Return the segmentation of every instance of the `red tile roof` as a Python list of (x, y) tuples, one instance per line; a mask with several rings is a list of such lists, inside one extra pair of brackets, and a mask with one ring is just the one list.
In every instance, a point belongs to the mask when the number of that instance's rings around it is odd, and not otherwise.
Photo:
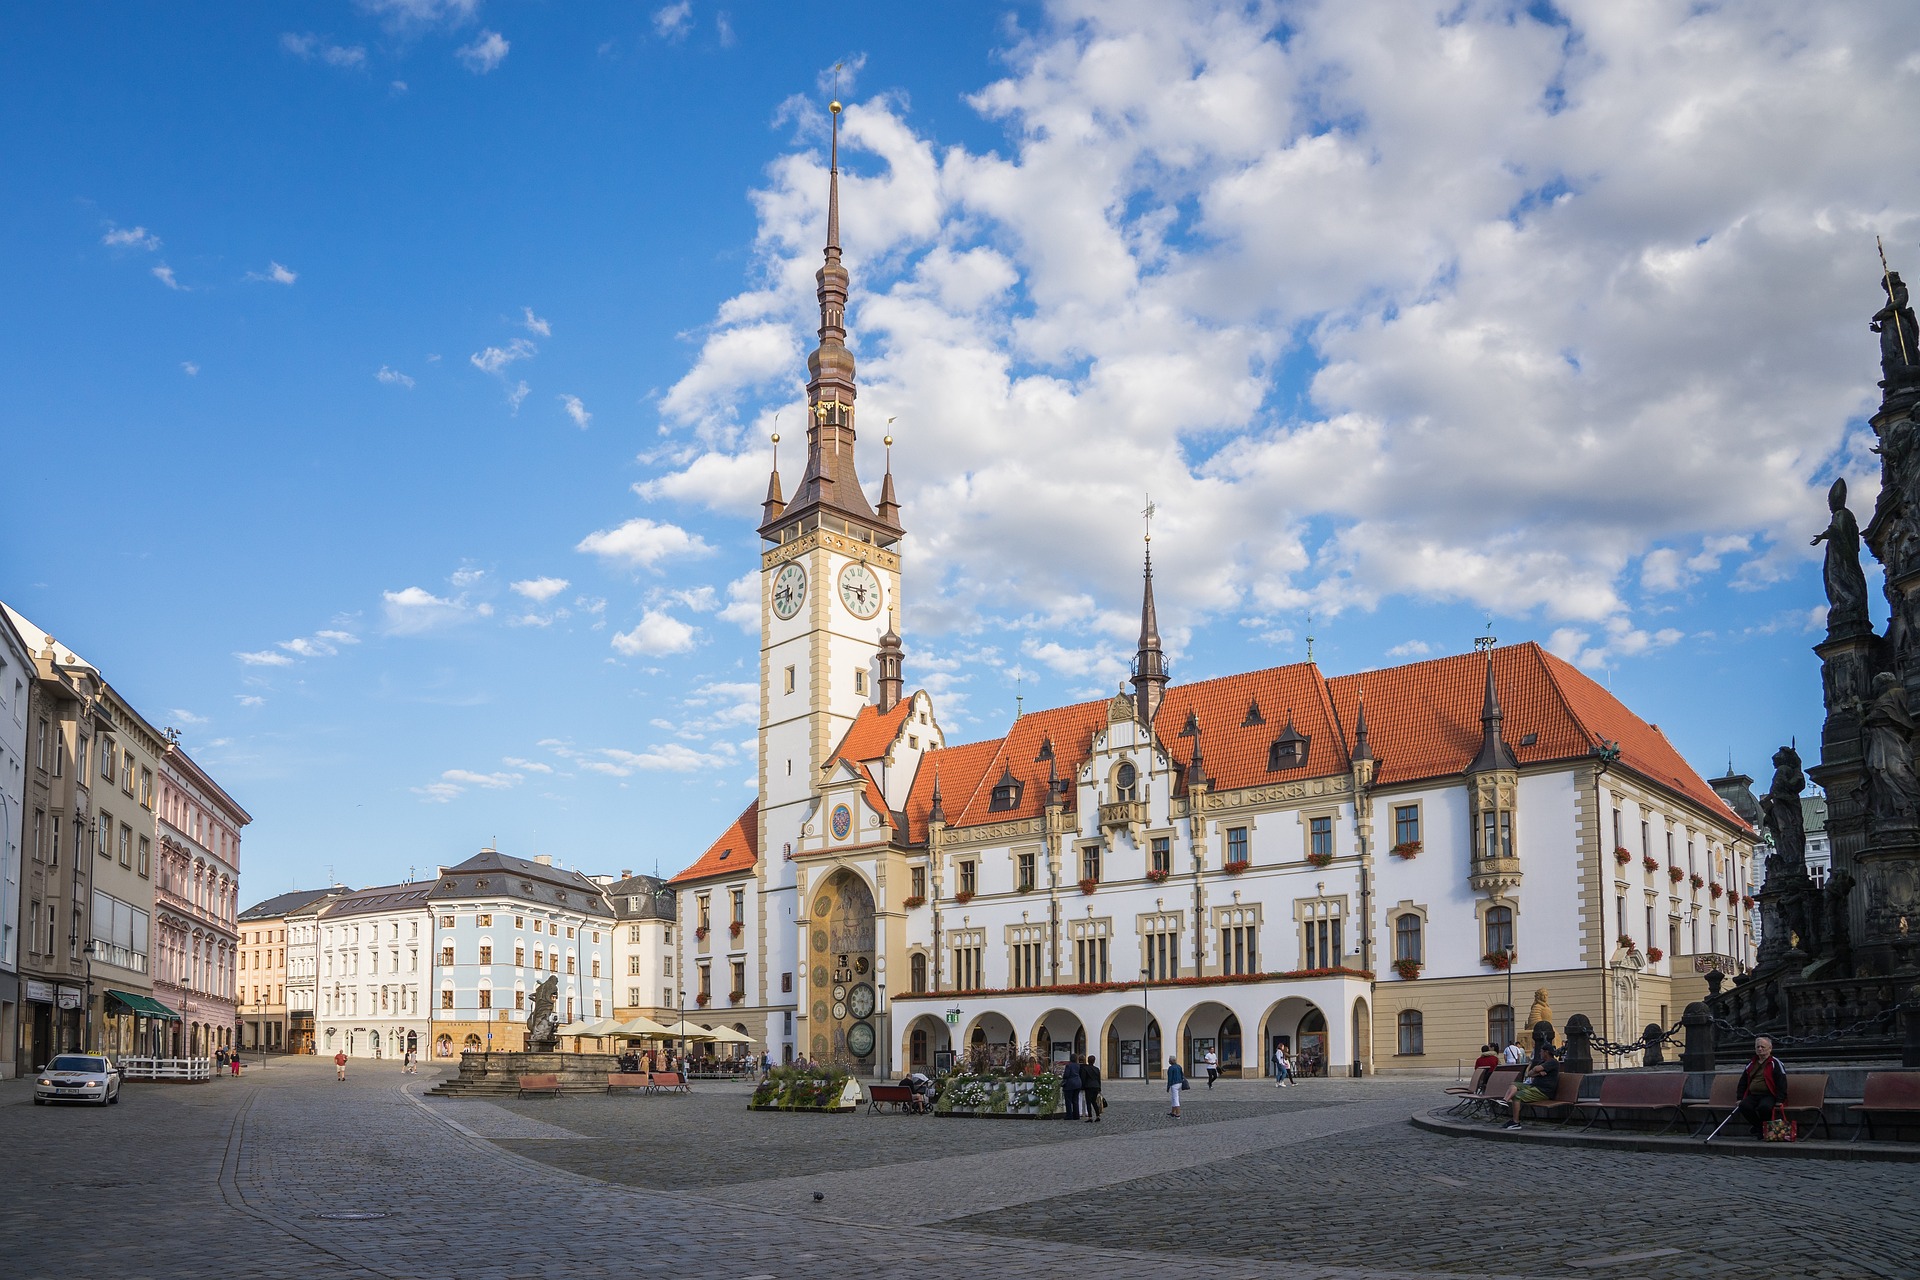
[(694, 864), (673, 877), (668, 883), (676, 885), (721, 876), (735, 876), (752, 870), (756, 866), (758, 832), (756, 799)]
[(940, 784), (943, 809), (950, 824), (976, 789), (1000, 750), (1003, 740), (996, 739), (950, 747), (924, 753), (910, 790), (905, 808), (908, 829), (904, 837), (914, 843), (925, 843), (935, 782)]
[[(1191, 712), (1197, 717), (1206, 773), (1214, 789), (1234, 789), (1272, 782), (1343, 774), (1349, 769), (1348, 746), (1319, 670), (1313, 664), (1295, 664), (1169, 688), (1155, 722), (1156, 738), (1182, 769), (1190, 765), (1194, 738), (1181, 736)], [(1269, 773), (1269, 749), (1289, 722), (1309, 741), (1305, 765)], [(1246, 723), (1256, 703), (1259, 713), (1256, 723)]]
[[(1051, 740), (1054, 753), (1053, 765), (1059, 777), (1071, 781), (1088, 757), (1094, 735), (1105, 726), (1110, 698), (1021, 715), (1005, 737), (998, 741), (996, 753), (968, 793), (955, 792), (951, 783), (943, 783), (943, 803), (951, 827), (963, 827), (1035, 817), (1044, 811), (1049, 762), (1039, 757), (1045, 743)], [(1017, 806), (1001, 811), (991, 811), (992, 790), (1009, 772), (1022, 785)]]
[(891, 710), (883, 712), (871, 704), (864, 705), (833, 754), (833, 758), (845, 758), (859, 763), (883, 757), (896, 740), (907, 717), (911, 713), (913, 698), (902, 698)]

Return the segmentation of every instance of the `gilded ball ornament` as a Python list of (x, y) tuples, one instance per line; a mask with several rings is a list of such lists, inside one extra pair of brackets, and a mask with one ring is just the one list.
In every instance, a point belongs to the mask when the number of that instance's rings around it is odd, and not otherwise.
[(842, 111), (842, 104), (837, 100), (833, 100), (829, 106), (830, 112), (836, 115)]

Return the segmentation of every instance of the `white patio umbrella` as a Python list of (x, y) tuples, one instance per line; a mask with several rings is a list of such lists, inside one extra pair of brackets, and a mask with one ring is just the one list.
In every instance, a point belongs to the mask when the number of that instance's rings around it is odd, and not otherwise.
[(717, 1026), (706, 1033), (714, 1042), (726, 1044), (753, 1044), (752, 1038), (731, 1028), (723, 1026)]
[(642, 1014), (616, 1025), (608, 1034), (621, 1037), (645, 1039), (663, 1039), (672, 1038), (672, 1031)]

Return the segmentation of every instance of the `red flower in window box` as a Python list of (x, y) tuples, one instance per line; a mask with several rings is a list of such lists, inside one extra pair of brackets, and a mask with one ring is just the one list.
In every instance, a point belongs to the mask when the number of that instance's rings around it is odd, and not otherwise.
[(1638, 954), (1639, 950), (1637, 942), (1631, 936), (1622, 934), (1616, 940), (1618, 946), (1633, 954)]
[(1420, 840), (1398, 842), (1388, 851), (1394, 856), (1404, 859), (1410, 859), (1416, 856), (1421, 850), (1423, 846)]
[(968, 891), (960, 891), (955, 893), (953, 897), (956, 904), (964, 905), (970, 902), (974, 896), (972, 892)]
[(741, 1003), (745, 1000), (745, 995), (744, 991), (735, 991), (730, 993), (729, 997), (730, 1003), (737, 1004)]
[(1250, 860), (1242, 859), (1225, 862), (1223, 868), (1228, 874), (1237, 875), (1245, 873), (1251, 866)]
[(1423, 968), (1422, 962), (1411, 959), (1400, 959), (1393, 962), (1392, 968), (1402, 980), (1413, 980), (1418, 978)]
[(736, 938), (741, 935), (744, 929), (744, 923), (741, 921), (732, 921), (729, 926), (729, 935)]
[(1685, 877), (1685, 873), (1676, 866), (1668, 866), (1668, 872), (1670, 881), (1676, 884), (1680, 883)]
[(1082, 893), (1089, 895), (1095, 892), (1099, 884), (1098, 880), (1092, 877), (1086, 877), (1078, 880), (1078, 885)]
[(1756, 905), (1756, 901), (1754, 897), (1748, 895), (1742, 897), (1743, 904), (1746, 908), (1751, 909)]
[(1507, 970), (1513, 962), (1513, 953), (1506, 951), (1490, 952), (1483, 956), (1483, 962), (1496, 970)]
[(1664, 953), (1662, 949), (1658, 947), (1650, 947), (1646, 953), (1646, 959), (1650, 962), (1657, 963), (1664, 958)]
[(1623, 846), (1618, 846), (1614, 851), (1614, 856), (1617, 863), (1622, 866), (1628, 865), (1632, 861), (1632, 856), (1629, 850)]
[(696, 1004), (700, 1007), (705, 1007), (710, 1001), (710, 995), (704, 991), (696, 995)]
[(1649, 873), (1655, 872), (1659, 869), (1660, 863), (1650, 855), (1643, 857), (1643, 867)]
[(1330, 853), (1309, 853), (1306, 859), (1308, 863), (1316, 867), (1327, 867), (1333, 860), (1334, 856)]
[(1701, 875), (1695, 873), (1688, 876), (1690, 885), (1695, 891), (1704, 886), (1705, 881)]
[(1708, 886), (1710, 894), (1716, 900), (1722, 897), (1725, 892), (1724, 888), (1719, 882), (1713, 882)]
[(1159, 869), (1151, 869), (1146, 872), (1146, 877), (1150, 882), (1161, 883), (1168, 879), (1169, 873), (1167, 870)]
[(903, 906), (907, 909), (912, 909), (917, 908), (925, 904), (926, 898), (922, 895), (911, 895), (903, 899)]
[(710, 929), (706, 926), (698, 926), (695, 931), (695, 936), (697, 940), (705, 940), (709, 935)]

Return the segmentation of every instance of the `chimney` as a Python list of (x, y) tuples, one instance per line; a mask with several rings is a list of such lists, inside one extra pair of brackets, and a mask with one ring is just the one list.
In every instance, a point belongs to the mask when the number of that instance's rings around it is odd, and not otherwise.
[(553, 864), (553, 857), (549, 854), (538, 854), (534, 856), (533, 861), (538, 865), (550, 868)]
[(620, 872), (619, 879), (624, 880), (629, 879), (633, 876), (631, 870), (623, 869)]

